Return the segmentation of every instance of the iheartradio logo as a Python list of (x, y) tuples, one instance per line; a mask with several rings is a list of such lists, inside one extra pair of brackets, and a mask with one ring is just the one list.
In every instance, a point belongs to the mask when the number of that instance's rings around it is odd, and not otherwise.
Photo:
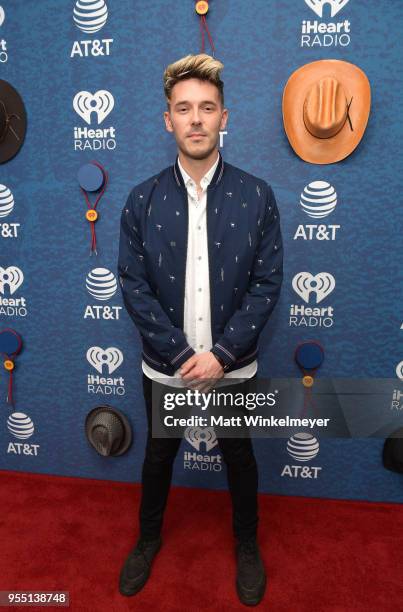
[(112, 374), (123, 362), (123, 352), (114, 347), (110, 347), (105, 350), (97, 346), (89, 348), (86, 354), (86, 357), (89, 363), (102, 375), (104, 365), (107, 366), (108, 374)]
[(105, 268), (95, 268), (87, 275), (86, 282), (86, 287), (91, 296), (98, 300), (103, 301), (109, 300), (117, 292), (117, 282), (113, 273)]
[(77, 114), (89, 125), (91, 125), (91, 119), (92, 113), (95, 113), (97, 117), (97, 125), (101, 124), (114, 108), (114, 99), (111, 93), (106, 90), (100, 90), (92, 94), (87, 91), (81, 91), (76, 94), (73, 100), (73, 107)]
[(104, 0), (77, 0), (73, 13), (73, 19), (76, 26), (82, 31), (89, 34), (92, 34), (100, 30), (106, 23), (108, 16), (108, 11), (106, 3)]
[(292, 286), (295, 292), (307, 303), (309, 303), (310, 294), (314, 293), (316, 297), (316, 303), (318, 304), (323, 300), (334, 290), (336, 282), (334, 277), (330, 273), (324, 272), (319, 273), (315, 276), (308, 272), (301, 272), (294, 276), (292, 282)]
[(321, 18), (323, 17), (324, 9), (325, 5), (330, 5), (331, 11), (331, 18), (335, 17), (340, 10), (350, 1), (348, 0), (305, 0), (305, 2), (308, 6), (310, 8)]
[(0, 267), (0, 293), (5, 296), (5, 289), (6, 285), (9, 287), (10, 295), (13, 295), (22, 284), (24, 280), (24, 276), (22, 270), (15, 266), (11, 266), (7, 268)]
[(196, 450), (200, 451), (202, 442), (206, 445), (206, 451), (208, 452), (218, 444), (215, 432), (213, 427), (189, 427), (185, 430), (184, 437)]

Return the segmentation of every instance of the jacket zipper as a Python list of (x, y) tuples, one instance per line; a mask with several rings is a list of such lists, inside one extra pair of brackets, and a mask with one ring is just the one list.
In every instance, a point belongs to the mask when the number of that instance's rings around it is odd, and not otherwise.
[(188, 200), (188, 196), (186, 186), (185, 189), (185, 195), (184, 193), (186, 199), (184, 208), (186, 217), (186, 226), (185, 253), (184, 278), (183, 286), (182, 307), (182, 331), (185, 326), (185, 300), (186, 282), (187, 260), (188, 237), (189, 229), (189, 221)]
[(209, 190), (207, 185), (206, 196), (206, 223), (207, 245), (207, 252), (209, 273), (209, 277), (210, 309), (210, 328), (212, 343), (214, 347), (213, 334), (213, 294), (212, 287), (211, 260), (210, 256), (209, 235), (208, 225), (209, 211), (208, 198)]

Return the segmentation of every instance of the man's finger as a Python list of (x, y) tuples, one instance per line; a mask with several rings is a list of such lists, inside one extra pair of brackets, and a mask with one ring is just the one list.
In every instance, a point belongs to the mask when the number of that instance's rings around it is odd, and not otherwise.
[(179, 371), (180, 375), (183, 376), (183, 375), (188, 373), (196, 364), (196, 359), (193, 357), (192, 357), (184, 363), (181, 367)]

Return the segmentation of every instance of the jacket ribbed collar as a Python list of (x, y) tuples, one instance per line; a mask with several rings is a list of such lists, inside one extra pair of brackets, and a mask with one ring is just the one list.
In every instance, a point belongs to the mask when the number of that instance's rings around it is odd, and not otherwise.
[[(219, 160), (215, 172), (210, 183), (206, 189), (211, 189), (217, 186), (221, 179), (224, 171), (224, 162), (220, 152), (218, 150)], [(182, 174), (180, 170), (178, 162), (179, 156), (177, 156), (175, 163), (172, 167), (175, 181), (178, 187), (182, 188), (186, 190)]]

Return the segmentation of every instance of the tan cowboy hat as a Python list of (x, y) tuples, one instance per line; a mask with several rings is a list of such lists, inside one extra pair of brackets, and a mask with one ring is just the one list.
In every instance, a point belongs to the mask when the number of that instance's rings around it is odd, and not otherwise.
[(356, 148), (364, 134), (370, 112), (371, 94), (369, 81), (364, 72), (354, 64), (340, 60), (320, 60), (305, 65), (296, 70), (289, 78), (284, 89), (282, 106), (284, 127), (290, 144), (298, 156), (309, 163), (322, 164), (335, 163), (347, 157)]

